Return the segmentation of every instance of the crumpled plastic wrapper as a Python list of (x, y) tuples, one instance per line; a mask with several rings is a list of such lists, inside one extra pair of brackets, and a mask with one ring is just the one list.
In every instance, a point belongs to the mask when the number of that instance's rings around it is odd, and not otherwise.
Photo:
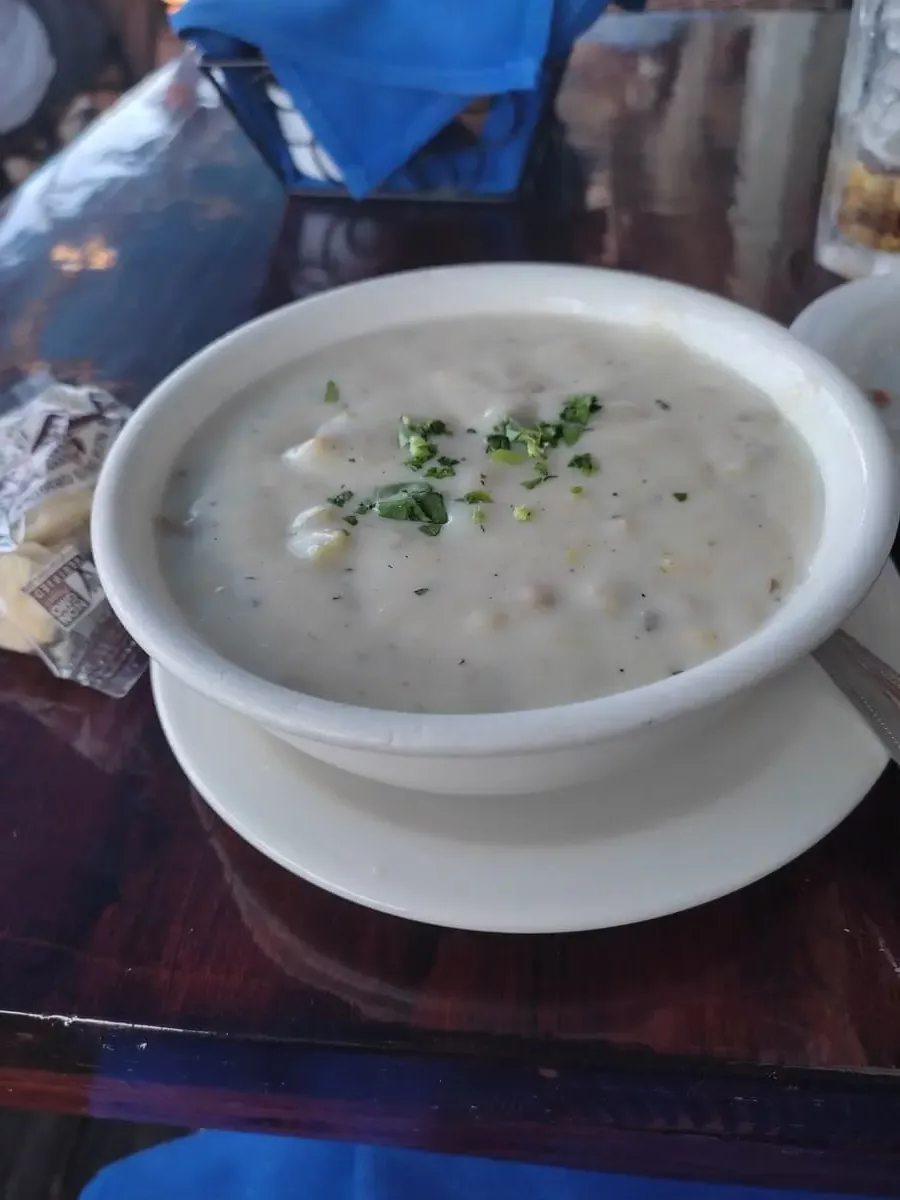
[(93, 492), (104, 458), (130, 415), (130, 410), (102, 389), (65, 385), (44, 372), (22, 381), (0, 396), (0, 648), (38, 655), (57, 677), (78, 683), (114, 697), (124, 696), (144, 671), (147, 660), (115, 617), (105, 596), (90, 553), (89, 532)]

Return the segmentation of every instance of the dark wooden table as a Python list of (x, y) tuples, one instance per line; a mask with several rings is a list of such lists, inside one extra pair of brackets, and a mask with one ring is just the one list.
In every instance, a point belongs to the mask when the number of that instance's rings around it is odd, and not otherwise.
[[(900, 1194), (900, 813), (896, 774), (890, 771), (854, 814), (816, 849), (768, 880), (699, 910), (635, 928), (557, 937), (484, 937), (420, 926), (357, 908), (294, 879), (241, 843), (193, 794), (165, 746), (145, 684), (119, 703), (53, 681), (35, 661), (5, 656), (0, 671), (0, 1103), (200, 1126), (262, 1128), (614, 1169)], [(134, 402), (187, 355), (263, 307), (376, 272), (440, 262), (537, 257), (620, 265), (692, 282), (787, 319), (830, 281), (812, 266), (810, 245), (845, 27), (841, 14), (687, 17), (657, 46), (584, 44), (573, 57), (559, 105), (567, 140), (519, 206), (435, 208), (284, 202), (277, 186), (220, 107), (199, 102), (187, 64), (154, 79), (27, 186), (0, 222), (0, 371), (48, 362), (60, 376), (101, 381)]]

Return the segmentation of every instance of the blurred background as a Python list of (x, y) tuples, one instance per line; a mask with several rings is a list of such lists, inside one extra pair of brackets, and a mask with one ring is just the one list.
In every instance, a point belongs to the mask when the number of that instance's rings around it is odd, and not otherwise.
[[(180, 53), (181, 45), (168, 26), (168, 13), (179, 9), (185, 0), (26, 0), (50, 29), (52, 50), (65, 64), (53, 92), (34, 119), (11, 133), (0, 132), (0, 197), (26, 179), (47, 157), (67, 144), (139, 80)], [(792, 0), (674, 0), (649, 0), (646, 9), (669, 12), (691, 8), (715, 11), (760, 11), (778, 9), (833, 9), (850, 8), (841, 0), (810, 0), (809, 4)], [(603, 45), (587, 38), (579, 50), (579, 68), (588, 75), (607, 69), (609, 56)], [(596, 115), (590, 111), (578, 112), (578, 96), (573, 94), (568, 118), (587, 127)]]

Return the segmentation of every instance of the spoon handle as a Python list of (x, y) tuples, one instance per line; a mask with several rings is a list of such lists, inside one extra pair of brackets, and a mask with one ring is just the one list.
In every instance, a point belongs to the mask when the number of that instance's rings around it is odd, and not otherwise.
[(900, 674), (843, 630), (839, 630), (814, 652), (814, 657), (842, 692), (855, 706), (881, 741), (895, 762), (900, 763)]

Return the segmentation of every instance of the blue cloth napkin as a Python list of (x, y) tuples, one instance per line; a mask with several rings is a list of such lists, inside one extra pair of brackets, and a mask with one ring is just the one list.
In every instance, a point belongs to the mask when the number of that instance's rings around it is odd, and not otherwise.
[(81, 1200), (205, 1200), (465, 1200), (631, 1200), (839, 1200), (828, 1194), (776, 1191), (760, 1188), (672, 1182), (418, 1152), (248, 1134), (200, 1133), (136, 1155), (105, 1169), (83, 1192)]
[[(377, 187), (441, 130), (475, 97), (536, 90), (546, 57), (566, 54), (575, 38), (599, 16), (609, 0), (256, 0), (189, 0), (172, 19), (175, 30), (205, 53), (221, 53), (226, 38), (257, 47), (322, 146), (336, 162), (352, 195), (362, 197)], [(643, 0), (628, 0), (629, 7), (642, 7)]]

